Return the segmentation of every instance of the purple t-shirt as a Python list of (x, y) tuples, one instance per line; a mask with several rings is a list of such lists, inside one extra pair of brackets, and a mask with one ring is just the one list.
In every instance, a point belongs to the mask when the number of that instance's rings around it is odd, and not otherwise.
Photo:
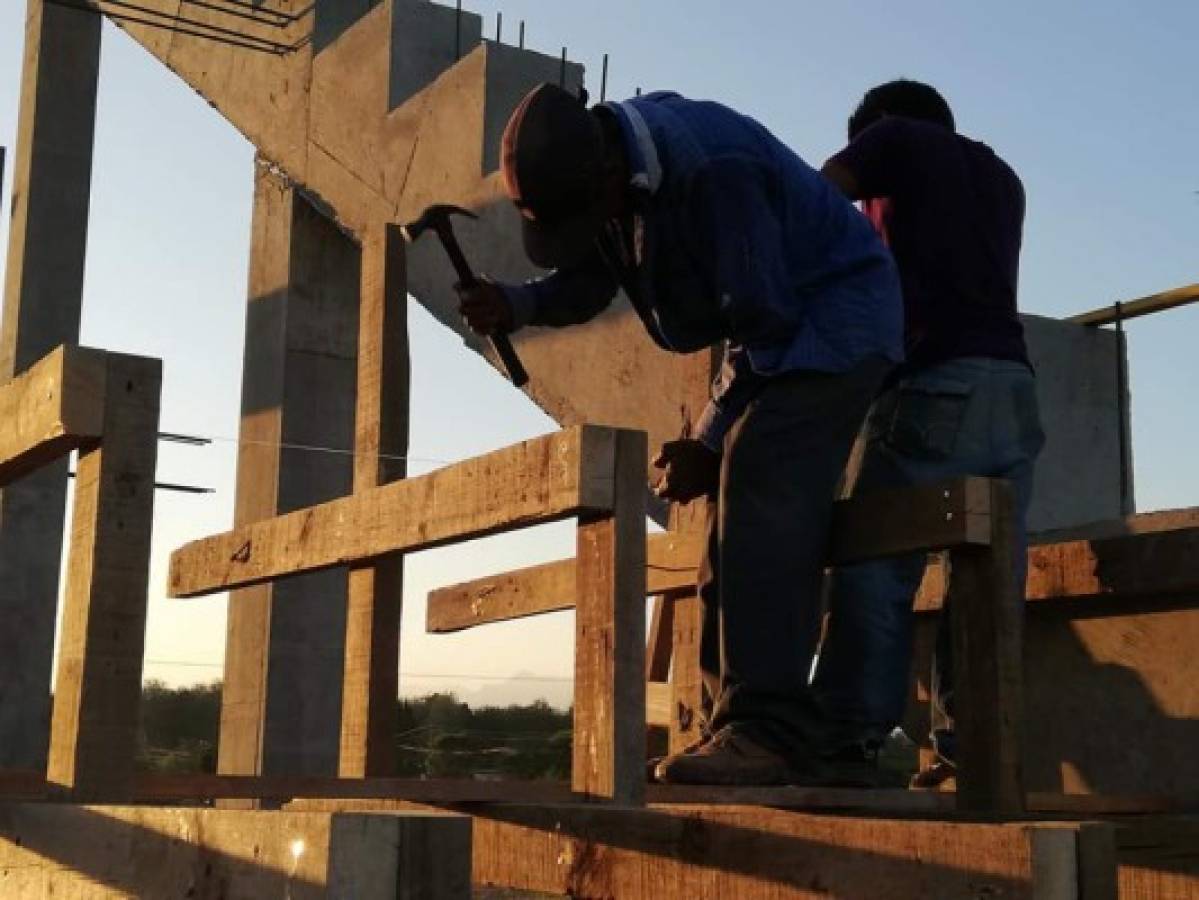
[(833, 159), (853, 174), (865, 199), (862, 207), (882, 233), (897, 262), (904, 294), (906, 361), (900, 373), (908, 374), (949, 359), (976, 356), (1028, 362), (1022, 327), (1017, 314), (1017, 280), (1025, 205), (1023, 188), (1014, 171), (988, 147), (935, 124), (898, 117), (885, 117), (864, 131)]

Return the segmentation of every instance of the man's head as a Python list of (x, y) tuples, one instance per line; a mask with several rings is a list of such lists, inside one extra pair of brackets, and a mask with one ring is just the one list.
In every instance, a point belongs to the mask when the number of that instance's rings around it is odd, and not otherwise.
[(612, 189), (618, 182), (622, 161), (597, 114), (586, 109), (582, 100), (555, 85), (543, 84), (528, 94), (513, 113), (504, 132), (501, 151), (501, 167), (507, 193), (522, 215), (524, 245), (529, 258), (540, 267), (557, 268), (575, 262), (588, 253), (605, 220), (616, 214), (620, 193)]
[(885, 116), (900, 116), (937, 124), (955, 131), (955, 122), (949, 105), (939, 92), (929, 84), (907, 79), (898, 79), (872, 88), (866, 93), (849, 120), (848, 135), (851, 141), (867, 128)]

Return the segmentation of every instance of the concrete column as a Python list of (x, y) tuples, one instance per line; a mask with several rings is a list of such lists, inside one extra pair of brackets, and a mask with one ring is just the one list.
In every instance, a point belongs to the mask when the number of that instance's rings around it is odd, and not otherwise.
[[(362, 258), (354, 487), (359, 492), (405, 477), (409, 436), (410, 362), (408, 337), (405, 242), (398, 227), (389, 223), (364, 237)], [(340, 773), (344, 778), (394, 775), (396, 763), (395, 745), (399, 647), (403, 584), (403, 557), (398, 555), (350, 569), (342, 714)]]
[[(355, 243), (318, 212), (284, 179), (259, 162), (256, 175), (235, 522), (239, 525), (351, 493), (353, 474), (353, 455), (313, 451), (302, 447), (349, 449), (354, 445), (354, 401), (357, 370), (359, 252)], [(342, 674), (346, 612), (346, 571), (334, 570), (233, 592), (230, 599), (218, 771), (229, 774), (337, 774)]]
[[(12, 378), (61, 344), (78, 342), (89, 206), (101, 28), (99, 16), (30, 0), (28, 6), (12, 196), (12, 214), (4, 293), (3, 327), (0, 331), (0, 381)], [(66, 463), (64, 459), (0, 492), (0, 700), (0, 768), (43, 769), (48, 746), (50, 675), (65, 509)]]

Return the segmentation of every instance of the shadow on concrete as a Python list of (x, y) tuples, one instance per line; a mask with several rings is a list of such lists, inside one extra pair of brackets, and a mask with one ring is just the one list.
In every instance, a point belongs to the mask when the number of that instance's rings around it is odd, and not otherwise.
[[(184, 838), (186, 823), (172, 823), (174, 835), (118, 819), (95, 808), (51, 803), (29, 804), (0, 804), (0, 870), (4, 896), (79, 896), (97, 885), (135, 897), (221, 898), (227, 896), (309, 898), (325, 898), (325, 886), (269, 865), (251, 835), (246, 835), (245, 859), (203, 845), (203, 835), (193, 833)], [(53, 876), (54, 870), (66, 869), (81, 876), (68, 887)], [(27, 855), (34, 854), (46, 862), (43, 867)], [(237, 830), (221, 828), (227, 840)]]

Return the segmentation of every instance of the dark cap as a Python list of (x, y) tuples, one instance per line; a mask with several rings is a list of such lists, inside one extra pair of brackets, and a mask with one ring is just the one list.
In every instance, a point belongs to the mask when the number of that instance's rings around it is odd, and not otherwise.
[(556, 268), (580, 259), (590, 247), (602, 223), (602, 198), (604, 159), (604, 142), (600, 124), (578, 98), (554, 84), (541, 84), (523, 99), (509, 119), (502, 139), (501, 166), (508, 195), (521, 213), (526, 253), (535, 264), (548, 268)]

